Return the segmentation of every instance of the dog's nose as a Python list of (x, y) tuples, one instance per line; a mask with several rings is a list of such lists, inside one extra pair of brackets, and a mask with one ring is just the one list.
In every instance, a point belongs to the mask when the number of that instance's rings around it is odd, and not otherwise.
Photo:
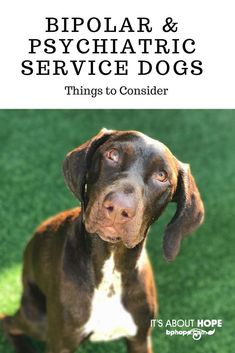
[(120, 223), (124, 223), (130, 220), (135, 216), (136, 212), (136, 207), (137, 207), (135, 198), (133, 194), (126, 194), (122, 192), (114, 192), (116, 193), (111, 193), (106, 196), (103, 203), (103, 207), (105, 210), (106, 217), (113, 221), (113, 222)]

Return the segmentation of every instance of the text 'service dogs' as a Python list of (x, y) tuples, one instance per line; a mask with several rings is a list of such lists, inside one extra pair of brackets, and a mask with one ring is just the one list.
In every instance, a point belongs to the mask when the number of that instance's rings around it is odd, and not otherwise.
[(164, 144), (136, 131), (114, 131), (103, 129), (94, 137), (68, 154), (63, 165), (65, 180), (70, 190), (81, 201), (81, 209), (77, 208), (60, 213), (41, 224), (28, 244), (24, 253), (23, 282), (23, 293), (20, 307), (14, 316), (6, 316), (3, 320), (4, 329), (18, 353), (31, 353), (36, 352), (26, 336), (30, 336), (38, 340), (46, 341), (46, 353), (73, 353), (84, 340), (105, 341), (126, 337), (128, 353), (152, 353), (150, 321), (156, 316), (156, 291), (151, 267), (145, 247), (147, 233), (150, 227), (160, 216), (169, 202), (176, 202), (176, 212), (166, 228), (163, 240), (163, 254), (167, 261), (174, 260), (180, 249), (181, 240), (196, 229), (203, 222), (204, 210), (202, 200), (188, 165), (179, 161)]

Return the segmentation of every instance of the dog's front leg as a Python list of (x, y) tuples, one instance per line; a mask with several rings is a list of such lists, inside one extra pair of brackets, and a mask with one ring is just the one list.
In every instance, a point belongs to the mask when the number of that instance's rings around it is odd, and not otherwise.
[(50, 326), (52, 325), (49, 325), (48, 330), (47, 341), (46, 345), (47, 349), (46, 348), (46, 353), (74, 353), (79, 346), (81, 342), (81, 338), (82, 338), (79, 333), (80, 332), (73, 331), (73, 327), (70, 322), (66, 322), (66, 324), (62, 322), (57, 322), (56, 325)]
[(143, 338), (138, 338), (138, 337), (131, 339), (127, 339), (127, 349), (128, 353), (153, 353), (151, 341), (151, 337), (149, 334), (147, 337)]
[(70, 338), (68, 341), (68, 337), (60, 336), (62, 337), (53, 337), (53, 339), (48, 339), (46, 353), (74, 353), (78, 347), (79, 345), (79, 343), (74, 341), (74, 343)]
[(47, 353), (74, 353), (76, 349), (71, 350), (71, 349), (62, 348), (62, 350), (58, 347), (49, 347), (48, 345), (46, 352)]
[(56, 297), (54, 302), (50, 301), (48, 307), (47, 319), (48, 323), (47, 332), (46, 344), (47, 350), (46, 348), (46, 353), (74, 353), (79, 346), (81, 341), (80, 337), (81, 337), (74, 327), (73, 323), (71, 319), (65, 309), (59, 305)]
[(53, 340), (49, 339), (48, 338), (46, 353), (74, 353), (78, 347), (79, 345), (79, 343), (68, 339), (67, 337), (62, 337), (58, 338), (58, 336), (55, 340), (53, 337)]

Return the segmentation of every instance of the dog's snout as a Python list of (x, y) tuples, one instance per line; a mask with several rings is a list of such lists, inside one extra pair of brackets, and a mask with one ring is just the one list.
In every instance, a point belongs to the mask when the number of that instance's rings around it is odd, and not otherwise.
[(133, 194), (128, 194), (121, 192), (117, 192), (115, 193), (111, 193), (106, 196), (103, 203), (103, 208), (105, 209), (106, 217), (117, 223), (123, 223), (128, 221), (134, 217), (136, 213), (136, 207), (137, 207), (135, 198)]

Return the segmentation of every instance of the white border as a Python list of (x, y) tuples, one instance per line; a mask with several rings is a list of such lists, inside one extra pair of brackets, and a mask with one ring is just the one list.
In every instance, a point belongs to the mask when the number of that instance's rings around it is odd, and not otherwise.
[[(192, 2), (184, 0), (170, 1), (127, 1), (119, 0), (115, 2), (103, 0), (95, 1), (51, 1), (41, 0), (36, 2), (27, 0), (13, 0), (1, 5), (0, 20), (1, 45), (0, 68), (0, 108), (163, 108), (235, 108), (235, 92), (234, 87), (235, 77), (234, 14), (234, 5), (232, 1), (202, 1)], [(160, 77), (154, 75), (141, 77), (134, 74), (127, 76), (90, 76), (84, 75), (80, 77), (72, 76), (23, 76), (20, 72), (21, 61), (29, 57), (27, 39), (33, 37), (48, 37), (44, 32), (44, 19), (47, 15), (58, 17), (66, 16), (70, 17), (75, 16), (87, 18), (95, 16), (99, 17), (112, 16), (116, 22), (125, 17), (133, 18), (140, 16), (146, 16), (156, 21), (156, 28), (160, 28), (166, 17), (171, 16), (179, 23), (178, 36), (182, 38), (192, 38), (196, 40), (197, 56), (203, 60), (204, 73), (200, 76), (182, 76), (169, 75)], [(120, 86), (125, 85), (129, 87), (143, 87), (150, 86), (165, 87), (169, 89), (167, 96), (125, 96), (117, 95), (112, 97), (104, 95), (93, 98), (89, 96), (65, 96), (64, 85), (71, 85), (89, 87), (100, 87), (104, 89), (107, 85), (118, 90)], [(153, 55), (147, 59), (155, 62), (157, 58)], [(129, 58), (131, 65), (135, 65), (133, 60)], [(162, 37), (162, 31), (157, 37)], [(110, 59), (114, 59), (113, 54)]]

